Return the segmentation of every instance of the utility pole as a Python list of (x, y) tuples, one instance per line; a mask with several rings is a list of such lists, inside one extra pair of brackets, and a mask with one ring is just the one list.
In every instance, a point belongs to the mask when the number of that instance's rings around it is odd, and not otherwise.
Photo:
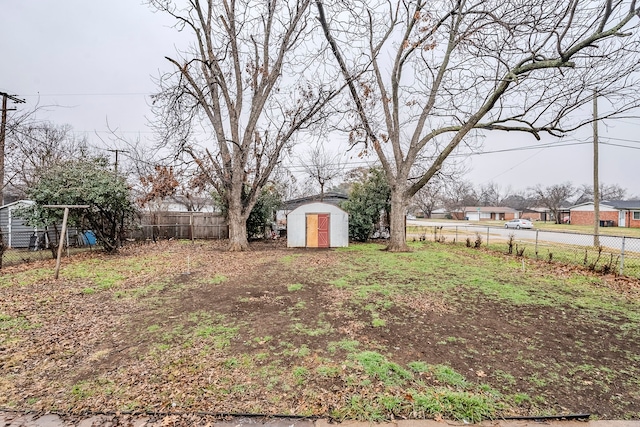
[(599, 226), (600, 216), (599, 205), (600, 201), (599, 184), (599, 168), (598, 137), (598, 105), (597, 101), (598, 95), (597, 90), (594, 90), (593, 111), (593, 162), (594, 166), (593, 173), (594, 219), (594, 247), (600, 247), (599, 234)]
[(7, 111), (12, 111), (17, 109), (15, 108), (7, 108), (7, 101), (10, 100), (17, 104), (20, 103), (24, 103), (25, 101), (14, 96), (4, 92), (0, 92), (0, 96), (2, 96), (2, 104), (0, 128), (0, 205), (4, 205), (4, 188), (5, 184), (4, 180), (5, 174), (5, 139), (6, 133)]
[(126, 150), (114, 149), (108, 149), (107, 151), (116, 153), (115, 154), (115, 158), (114, 173), (117, 178), (118, 172), (118, 153), (123, 152), (121, 153), (126, 153), (130, 152)]

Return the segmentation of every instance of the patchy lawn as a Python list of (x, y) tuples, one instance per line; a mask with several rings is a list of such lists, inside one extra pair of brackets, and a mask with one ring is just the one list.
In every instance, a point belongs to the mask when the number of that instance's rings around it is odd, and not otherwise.
[(396, 254), (383, 252), (380, 245), (356, 245), (344, 250), (303, 250), (259, 243), (246, 253), (225, 253), (223, 243), (168, 242), (124, 249), (118, 257), (90, 252), (64, 261), (60, 280), (53, 281), (53, 260), (1, 270), (0, 281), (0, 407), (77, 412), (88, 410), (159, 411), (317, 415), (342, 419), (381, 419), (439, 417), (472, 421), (511, 415), (591, 413), (600, 418), (640, 418), (640, 285), (637, 280), (595, 275), (574, 268), (528, 261), (523, 272), (523, 260), (475, 249), (432, 243), (414, 245), (412, 253)]

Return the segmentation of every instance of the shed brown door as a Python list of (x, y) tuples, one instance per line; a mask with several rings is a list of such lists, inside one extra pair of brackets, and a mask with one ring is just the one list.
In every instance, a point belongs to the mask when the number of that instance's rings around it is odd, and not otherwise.
[(329, 248), (329, 214), (318, 214), (318, 247), (323, 248)]
[(318, 247), (318, 214), (306, 214), (306, 247)]

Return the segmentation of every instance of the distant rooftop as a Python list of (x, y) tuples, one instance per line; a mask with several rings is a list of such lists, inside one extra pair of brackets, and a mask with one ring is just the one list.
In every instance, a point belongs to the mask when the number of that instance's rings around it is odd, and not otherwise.
[(482, 206), (468, 206), (460, 209), (466, 212), (474, 212), (497, 213), (513, 213), (518, 212), (517, 210), (509, 207)]
[(605, 204), (611, 206), (617, 209), (640, 209), (640, 200), (612, 200), (608, 201), (603, 201), (600, 203)]

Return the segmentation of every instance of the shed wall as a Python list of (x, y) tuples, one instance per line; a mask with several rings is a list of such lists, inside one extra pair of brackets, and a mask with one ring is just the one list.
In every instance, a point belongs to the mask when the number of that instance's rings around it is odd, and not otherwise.
[(7, 246), (14, 248), (27, 248), (29, 245), (30, 238), (35, 230), (35, 228), (31, 226), (27, 226), (24, 219), (16, 216), (16, 210), (25, 206), (21, 204), (13, 204), (0, 209), (0, 225), (2, 232), (2, 239)]

